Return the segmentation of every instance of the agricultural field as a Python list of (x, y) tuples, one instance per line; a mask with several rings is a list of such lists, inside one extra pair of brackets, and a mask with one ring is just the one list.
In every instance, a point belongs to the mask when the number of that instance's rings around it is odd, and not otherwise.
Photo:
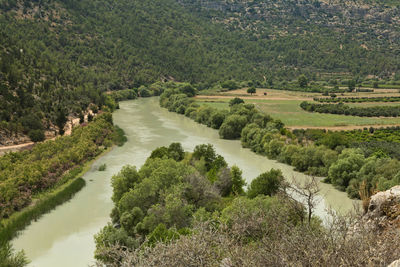
[[(218, 108), (229, 108), (229, 100), (235, 97), (241, 97), (247, 103), (255, 104), (258, 109), (272, 116), (273, 118), (282, 120), (288, 128), (325, 128), (341, 130), (344, 129), (354, 129), (372, 126), (400, 125), (400, 118), (389, 118), (367, 117), (348, 116), (342, 115), (313, 113), (305, 111), (300, 108), (300, 103), (304, 101), (313, 102), (313, 97), (322, 97), (319, 93), (298, 92), (266, 89), (257, 89), (257, 93), (252, 95), (247, 94), (245, 89), (240, 89), (231, 91), (206, 95), (200, 95), (195, 98), (197, 102), (212, 106)], [(378, 90), (374, 92), (366, 93), (346, 93), (340, 94), (340, 97), (366, 97), (389, 96), (399, 96), (398, 90)], [(390, 106), (400, 105), (400, 102), (383, 103), (381, 102), (369, 102), (365, 103), (349, 103), (350, 106), (366, 107), (387, 105)]]

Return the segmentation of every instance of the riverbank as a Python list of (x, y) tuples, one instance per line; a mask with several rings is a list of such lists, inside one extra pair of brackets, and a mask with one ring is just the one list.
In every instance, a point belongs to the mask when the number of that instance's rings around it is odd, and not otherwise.
[[(50, 267), (56, 266), (61, 267), (85, 267), (89, 264), (94, 264), (93, 258), (95, 247), (93, 236), (110, 221), (109, 216), (113, 206), (111, 199), (112, 191), (110, 181), (112, 176), (119, 172), (123, 166), (130, 164), (140, 168), (156, 147), (168, 146), (173, 142), (180, 142), (185, 151), (192, 151), (196, 145), (210, 143), (214, 145), (217, 153), (223, 156), (229, 165), (237, 165), (243, 172), (243, 176), (248, 184), (260, 174), (273, 168), (281, 170), (284, 176), (289, 178), (294, 177), (299, 181), (305, 181), (309, 176), (293, 171), (293, 167), (283, 164), (254, 153), (248, 149), (242, 148), (240, 142), (236, 141), (220, 139), (217, 131), (195, 122), (184, 116), (170, 112), (158, 106), (158, 98), (144, 98), (133, 101), (125, 101), (120, 103), (120, 109), (113, 112), (113, 121), (123, 129), (128, 139), (127, 143), (121, 147), (116, 147), (110, 152), (96, 160), (90, 170), (81, 177), (86, 181), (86, 186), (69, 201), (43, 216), (38, 220), (31, 223), (12, 243), (16, 250), (24, 250), (28, 258), (32, 261), (31, 266)], [(353, 209), (353, 201), (347, 197), (345, 193), (334, 189), (331, 185), (321, 184), (321, 197), (314, 214), (323, 218), (329, 216), (326, 210), (331, 207), (335, 210), (345, 213)], [(97, 168), (105, 163), (107, 166), (106, 170), (101, 172)]]
[(104, 113), (86, 126), (76, 129), (71, 136), (66, 136), (50, 141), (39, 144), (29, 151), (8, 154), (0, 158), (2, 169), (0, 173), (0, 243), (4, 243), (16, 236), (17, 232), (25, 228), (31, 221), (36, 220), (41, 216), (68, 200), (85, 185), (85, 181), (80, 178), (90, 167), (96, 158), (111, 150), (113, 144), (122, 144), (123, 132), (118, 127), (113, 126), (111, 114)]
[(18, 235), (18, 232), (26, 228), (32, 221), (36, 221), (42, 216), (69, 200), (86, 185), (86, 181), (82, 179), (82, 175), (87, 172), (95, 161), (97, 159), (103, 156), (112, 150), (113, 147), (109, 147), (97, 156), (84, 164), (69, 171), (64, 176), (61, 181), (65, 180), (64, 184), (57, 186), (52, 190), (45, 192), (34, 197), (31, 205), (19, 211), (14, 213), (7, 219), (1, 221), (0, 236), (0, 244), (3, 244)]

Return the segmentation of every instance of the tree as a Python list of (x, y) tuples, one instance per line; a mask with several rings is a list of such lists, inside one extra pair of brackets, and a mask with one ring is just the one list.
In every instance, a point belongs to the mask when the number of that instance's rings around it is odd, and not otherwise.
[(115, 175), (111, 178), (111, 182), (113, 189), (113, 193), (112, 198), (113, 202), (117, 204), (120, 200), (122, 196), (132, 188), (133, 188), (135, 183), (139, 182), (141, 179), (136, 169), (136, 167), (128, 165), (127, 165), (122, 168), (122, 170), (116, 175)]
[(231, 169), (232, 189), (233, 194), (237, 195), (241, 195), (244, 193), (243, 186), (247, 185), (246, 184), (246, 183), (242, 177), (242, 172), (238, 166), (234, 165)]
[(253, 86), (247, 89), (247, 93), (250, 93), (252, 95), (254, 93), (256, 93), (256, 88)]
[(356, 81), (354, 80), (349, 80), (348, 83), (348, 89), (351, 93), (355, 88), (356, 84)]
[(245, 116), (238, 115), (234, 114), (227, 117), (221, 126), (219, 130), (219, 134), (221, 138), (226, 139), (235, 139), (240, 137), (242, 129), (246, 126), (247, 122), (247, 117)]
[(45, 135), (43, 130), (41, 129), (37, 129), (29, 131), (28, 135), (32, 142), (39, 142), (45, 140)]
[(181, 144), (177, 142), (178, 143), (171, 143), (169, 147), (168, 146), (168, 151), (169, 157), (177, 161), (179, 161), (183, 160), (185, 154)]
[(277, 193), (279, 190), (281, 186), (284, 179), (283, 175), (281, 171), (277, 169), (272, 169), (268, 172), (266, 172), (261, 174), (251, 182), (247, 194), (249, 198), (254, 198), (258, 196), (259, 195), (266, 195), (271, 196)]
[(232, 106), (238, 104), (244, 103), (244, 100), (240, 98), (236, 97), (234, 98), (229, 101), (229, 106)]
[(304, 88), (308, 86), (308, 80), (306, 76), (304, 75), (300, 75), (298, 78), (298, 83), (301, 88)]
[(303, 183), (298, 182), (294, 179), (292, 183), (289, 187), (299, 198), (300, 196), (300, 202), (306, 206), (308, 211), (308, 223), (310, 224), (311, 222), (312, 214), (320, 200), (320, 198), (318, 198), (318, 193), (320, 192), (320, 188), (318, 184), (318, 182), (315, 177), (311, 177), (311, 178)]
[(358, 173), (365, 162), (365, 158), (361, 150), (353, 149), (345, 149), (339, 156), (337, 161), (331, 165), (329, 169), (329, 173), (328, 177), (331, 182), (338, 187), (343, 190), (349, 185), (350, 180), (357, 178)]
[(83, 112), (80, 112), (79, 115), (79, 123), (81, 124), (85, 122), (85, 120)]
[(221, 83), (221, 87), (224, 88), (231, 90), (234, 90), (239, 88), (238, 83), (237, 85), (236, 81), (232, 80), (227, 80), (229, 81), (223, 81), (225, 82)]
[(189, 85), (184, 85), (186, 86), (182, 87), (181, 91), (185, 94), (190, 97), (192, 97), (196, 95), (196, 90), (192, 85), (188, 84)]
[(193, 158), (199, 160), (203, 158), (205, 162), (207, 171), (209, 171), (212, 167), (212, 163), (217, 159), (217, 155), (213, 146), (214, 145), (208, 144), (202, 144), (196, 146), (193, 153)]
[(151, 92), (148, 89), (148, 88), (142, 85), (142, 86), (139, 87), (138, 92), (141, 98), (142, 97), (149, 97), (151, 96)]
[(64, 130), (65, 125), (67, 121), (67, 116), (64, 110), (63, 109), (59, 109), (57, 113), (56, 122), (56, 124), (59, 129), (59, 134), (62, 135), (63, 135), (65, 131)]

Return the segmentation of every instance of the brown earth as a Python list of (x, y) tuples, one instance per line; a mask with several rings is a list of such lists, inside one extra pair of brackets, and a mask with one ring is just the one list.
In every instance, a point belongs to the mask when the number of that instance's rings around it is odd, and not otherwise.
[[(8, 152), (13, 152), (31, 149), (35, 143), (33, 142), (27, 142), (21, 144), (6, 146), (0, 146), (0, 156)], [(79, 125), (79, 118), (69, 118), (68, 122), (66, 123), (64, 136), (65, 135), (67, 136), (71, 135), (73, 127)], [(46, 132), (46, 141), (50, 140), (54, 140), (57, 136), (55, 136), (50, 132)], [(85, 115), (85, 121), (87, 121), (87, 115)]]

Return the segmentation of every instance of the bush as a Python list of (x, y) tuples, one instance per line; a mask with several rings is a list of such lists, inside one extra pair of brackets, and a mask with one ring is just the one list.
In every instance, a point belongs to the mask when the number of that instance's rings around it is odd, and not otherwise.
[(238, 115), (234, 114), (236, 115), (231, 115), (227, 117), (225, 121), (222, 124), (219, 130), (219, 134), (221, 138), (226, 139), (235, 139), (240, 138), (242, 129), (244, 128), (247, 123), (247, 118), (244, 116)]
[(244, 100), (240, 98), (236, 97), (232, 99), (229, 101), (229, 106), (231, 106), (244, 103)]
[(250, 198), (254, 198), (258, 196), (259, 195), (266, 195), (271, 196), (277, 193), (279, 190), (284, 179), (284, 178), (281, 171), (277, 169), (273, 169), (268, 172), (263, 173), (259, 175), (259, 176), (252, 181), (247, 192), (248, 197)]
[(44, 131), (45, 130), (39, 129), (35, 130), (30, 130), (28, 134), (28, 135), (32, 142), (38, 142), (43, 141), (45, 140), (45, 136)]
[(106, 169), (106, 164), (105, 163), (103, 164), (98, 167), (98, 171), (105, 171)]

